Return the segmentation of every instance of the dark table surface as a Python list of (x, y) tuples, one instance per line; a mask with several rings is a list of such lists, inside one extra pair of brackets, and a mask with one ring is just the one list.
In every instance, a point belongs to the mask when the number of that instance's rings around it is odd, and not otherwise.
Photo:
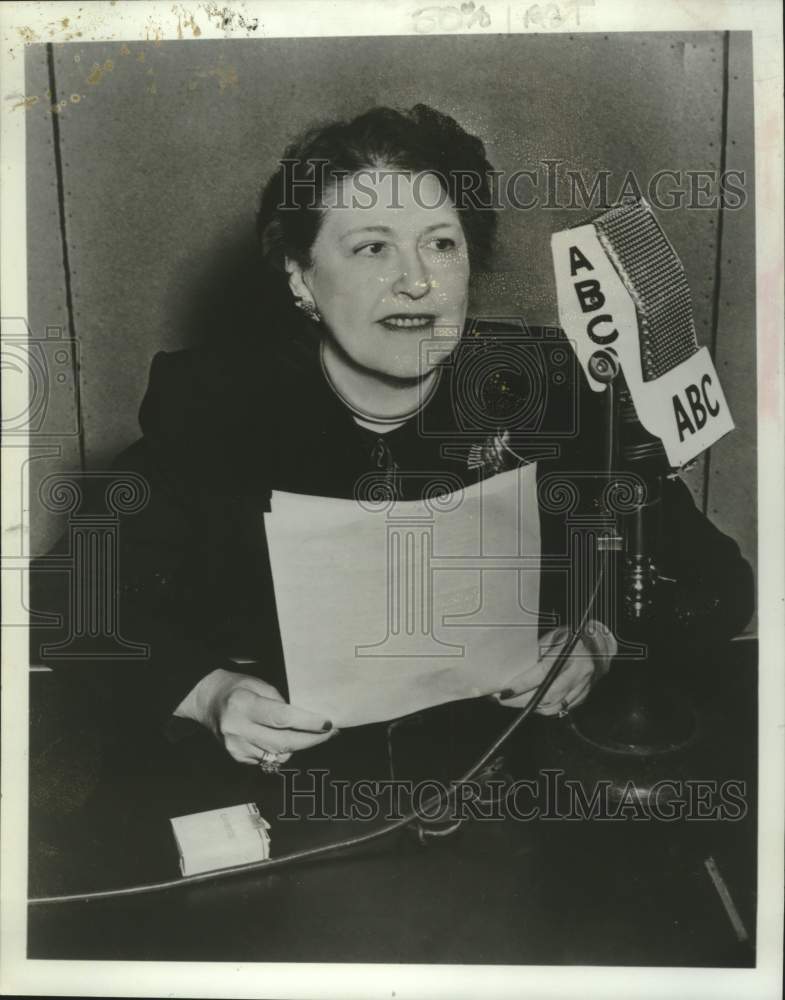
[[(454, 835), (422, 843), (410, 831), (322, 860), (129, 898), (30, 906), (27, 956), (34, 958), (242, 961), (349, 961), (356, 962), (754, 966), (755, 909), (756, 643), (735, 642), (709, 659), (673, 674), (675, 695), (696, 708), (697, 737), (688, 748), (647, 761), (596, 751), (576, 737), (570, 721), (531, 717), (503, 751), (502, 776), (543, 781), (543, 771), (561, 771), (588, 792), (603, 779), (617, 791), (632, 779), (642, 788), (661, 777), (677, 782), (743, 781), (745, 814), (741, 819), (635, 819), (632, 807), (623, 819), (469, 820)], [(369, 830), (369, 821), (280, 819), (286, 787), (283, 778), (233, 763), (207, 734), (188, 732), (182, 739), (107, 748), (68, 706), (61, 677), (44, 673), (32, 675), (31, 792), (29, 883), (31, 897), (107, 889), (179, 877), (169, 817), (253, 801), (271, 823), (273, 857)], [(466, 705), (444, 710), (393, 731), (393, 759), (398, 775), (447, 777), (447, 768), (459, 769), (512, 715), (487, 703), (465, 715)], [(387, 733), (355, 730), (337, 736), (329, 752), (298, 756), (296, 782), (308, 781), (308, 767), (330, 767), (332, 777), (380, 777), (390, 774)], [(704, 864), (713, 857), (751, 939), (741, 943)]]

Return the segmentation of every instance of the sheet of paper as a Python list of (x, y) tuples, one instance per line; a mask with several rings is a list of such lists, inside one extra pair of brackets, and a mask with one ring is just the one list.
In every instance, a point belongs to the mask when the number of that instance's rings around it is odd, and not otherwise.
[(497, 692), (538, 653), (540, 536), (535, 464), (498, 475), (460, 491), (425, 500), (365, 502), (273, 492), (270, 512), (264, 515), (291, 703), (324, 714), (340, 728), (394, 718), (435, 704)]

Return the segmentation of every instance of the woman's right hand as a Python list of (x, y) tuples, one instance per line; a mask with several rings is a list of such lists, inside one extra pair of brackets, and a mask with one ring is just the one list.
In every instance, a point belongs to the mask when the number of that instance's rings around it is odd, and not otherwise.
[(255, 676), (218, 669), (203, 677), (173, 713), (178, 716), (193, 719), (210, 729), (234, 759), (240, 763), (259, 764), (264, 751), (276, 754), (279, 764), (288, 760), (293, 752), (309, 748), (327, 740), (338, 732), (325, 717), (288, 705), (275, 688)]

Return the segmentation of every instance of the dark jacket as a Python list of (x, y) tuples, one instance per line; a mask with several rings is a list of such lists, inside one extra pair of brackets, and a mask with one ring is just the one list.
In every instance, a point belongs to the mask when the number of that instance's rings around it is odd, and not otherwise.
[[(241, 655), (256, 663), (234, 668), (259, 675), (285, 691), (285, 675), (262, 518), (272, 490), (351, 498), (362, 475), (375, 471), (390, 480), (403, 498), (415, 498), (434, 475), (449, 472), (465, 485), (521, 460), (537, 460), (542, 501), (541, 530), (543, 555), (565, 556), (568, 550), (567, 519), (571, 514), (597, 512), (602, 466), (602, 398), (586, 388), (568, 347), (556, 330), (493, 331), (475, 323), (443, 371), (439, 386), (423, 413), (383, 439), (359, 427), (325, 381), (307, 329), (256, 342), (241, 349), (209, 349), (157, 354), (140, 414), (143, 437), (117, 457), (113, 472), (137, 474), (148, 482), (151, 496), (143, 510), (120, 519), (117, 629), (124, 640), (149, 645), (146, 658), (52, 659), (51, 663), (87, 673), (118, 706), (118, 720), (134, 717), (160, 727), (201, 676)], [(734, 542), (719, 532), (696, 508), (685, 484), (667, 479), (661, 503), (662, 532), (657, 569), (678, 583), (663, 587), (655, 633), (677, 642), (726, 639), (742, 629), (752, 615), (753, 575)], [(68, 628), (67, 574), (48, 572), (46, 557), (33, 566), (32, 607), (38, 611), (60, 611)], [(571, 615), (566, 574), (544, 566), (541, 587), (543, 629)], [(32, 660), (47, 663), (40, 646), (62, 639), (63, 629), (33, 629)], [(578, 485), (577, 505), (565, 507), (559, 485), (565, 475)], [(68, 550), (65, 537), (55, 552)]]

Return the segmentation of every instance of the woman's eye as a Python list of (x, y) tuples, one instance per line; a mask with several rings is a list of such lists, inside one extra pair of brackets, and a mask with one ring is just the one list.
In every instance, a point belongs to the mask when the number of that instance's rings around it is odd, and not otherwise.
[(370, 256), (379, 256), (383, 251), (386, 245), (382, 242), (374, 242), (359, 246), (354, 251), (355, 255)]
[(444, 252), (454, 250), (457, 244), (454, 239), (447, 237), (438, 237), (431, 241), (430, 245), (439, 252)]

